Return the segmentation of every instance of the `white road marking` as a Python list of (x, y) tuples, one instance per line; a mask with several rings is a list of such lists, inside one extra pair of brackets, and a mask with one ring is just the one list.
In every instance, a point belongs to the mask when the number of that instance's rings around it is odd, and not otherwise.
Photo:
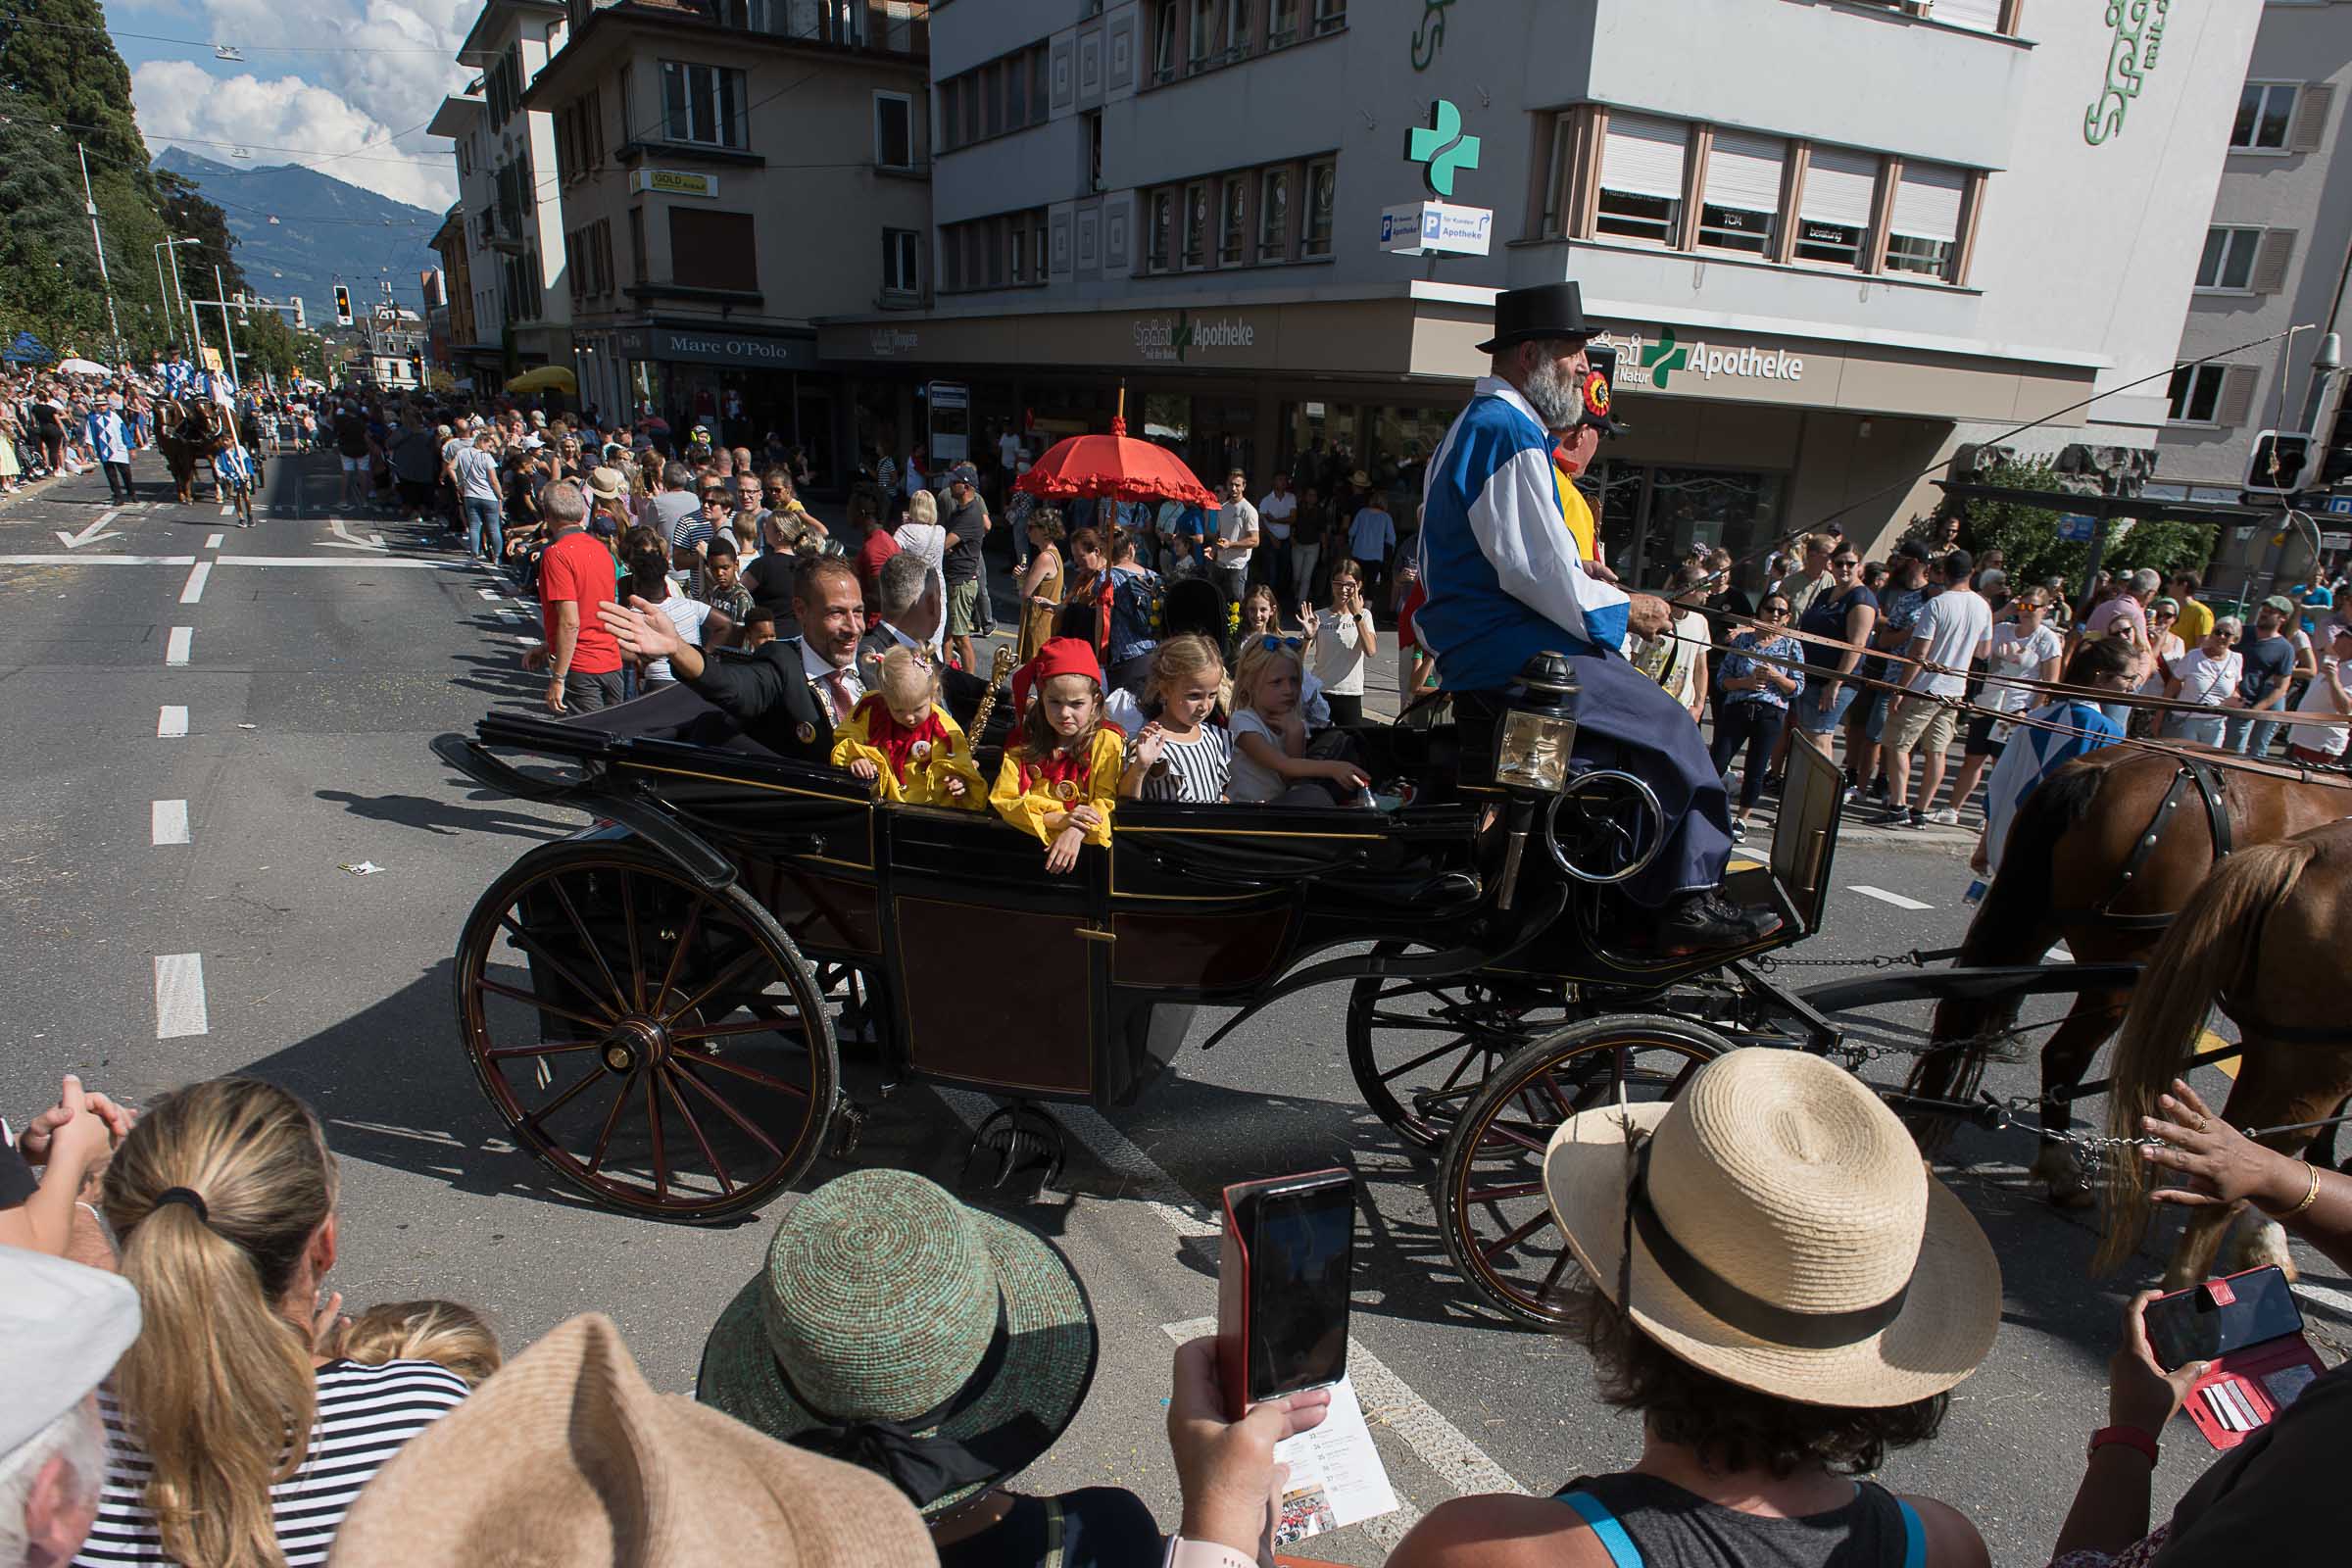
[(215, 532), (208, 535), (204, 549), (218, 551), (222, 547), (225, 539), (225, 534), (221, 532)]
[(2319, 1285), (2304, 1277), (2294, 1285), (2293, 1292), (2301, 1299), (2322, 1305), (2352, 1319), (2352, 1296), (2329, 1287)]
[(120, 514), (122, 508), (116, 508), (104, 513), (95, 520), (77, 532), (69, 532), (65, 530), (54, 530), (55, 535), (69, 551), (99, 540), (118, 536), (103, 531), (107, 523)]
[(160, 708), (157, 734), (158, 738), (182, 738), (188, 734), (189, 711), (186, 706), (168, 706)]
[(166, 662), (168, 666), (186, 666), (191, 659), (193, 627), (173, 627), (170, 633), (167, 646)]
[(179, 597), (179, 604), (190, 605), (199, 603), (213, 567), (213, 562), (200, 562), (193, 565)]
[(542, 642), (542, 638), (525, 635), (516, 634), (515, 640), (519, 644), (527, 646), (535, 646)]
[(1861, 895), (1906, 910), (1924, 910), (1932, 908), (1932, 905), (1869, 885), (1849, 885), (1847, 891)]
[(210, 1032), (200, 954), (158, 955), (154, 960), (156, 1038), (163, 1039), (201, 1035)]
[[(322, 558), (280, 556), (244, 556), (224, 555), (219, 558), (220, 564), (259, 566), (332, 567), (354, 567), (364, 569), (466, 569), (469, 564), (463, 562), (394, 558), (389, 559)], [(0, 564), (9, 564), (9, 558), (0, 558)], [(60, 560), (64, 558), (37, 558), (43, 561)]]
[(222, 503), (220, 508), (220, 515), (226, 516), (234, 514), (235, 509), (232, 503)]
[(2077, 961), (2075, 956), (2065, 942), (2061, 941), (2052, 945), (2043, 956), (2045, 960), (2053, 959), (2066, 962)]
[(45, 555), (0, 555), (0, 565), (44, 566), (105, 564), (141, 565), (191, 565), (196, 558), (192, 555), (149, 556), (110, 555), (78, 556), (49, 554)]
[(499, 601), (501, 597), (496, 590), (489, 588), (477, 588), (478, 595), (485, 600), (495, 603)]
[(151, 803), (151, 844), (157, 846), (189, 844), (190, 840), (187, 804), (184, 800), (162, 800)]

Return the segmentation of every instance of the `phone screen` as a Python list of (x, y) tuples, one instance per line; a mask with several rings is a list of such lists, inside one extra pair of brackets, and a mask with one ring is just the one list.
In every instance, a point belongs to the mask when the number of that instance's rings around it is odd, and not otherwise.
[(2229, 1280), (2235, 1300), (2226, 1306), (2214, 1306), (2200, 1287), (2150, 1301), (2143, 1314), (2152, 1351), (2160, 1365), (2171, 1371), (2192, 1360), (2211, 1359), (2232, 1350), (2300, 1331), (2302, 1316), (2281, 1270), (2269, 1266)]
[(1346, 1369), (1354, 1213), (1351, 1186), (1343, 1176), (1309, 1186), (1266, 1192), (1256, 1199), (1250, 1261), (1249, 1399), (1255, 1402), (1339, 1381)]

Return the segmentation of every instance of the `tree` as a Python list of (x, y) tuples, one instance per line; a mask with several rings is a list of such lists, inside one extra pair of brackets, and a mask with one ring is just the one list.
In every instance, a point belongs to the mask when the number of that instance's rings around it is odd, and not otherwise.
[[(2086, 586), (2082, 578), (2088, 562), (2088, 543), (2060, 539), (2058, 511), (2014, 502), (1976, 500), (1966, 504), (1963, 538), (1975, 554), (1998, 547), (2013, 584), (2039, 583), (2056, 574), (2065, 576), (2071, 598)], [(2206, 523), (2118, 519), (2110, 524), (2101, 567), (2118, 572), (2147, 566), (2168, 574), (2180, 569), (2202, 569), (2211, 557), (2219, 530)], [(2048, 462), (1998, 463), (1982, 471), (1982, 482), (2009, 488), (2048, 492), (2064, 491), (2067, 482)]]
[[(228, 229), (223, 209), (203, 196), (198, 186), (186, 177), (166, 170), (153, 170), (149, 176), (157, 198), (158, 212), (172, 235), (195, 238), (199, 244), (184, 248), (179, 263), (195, 278), (204, 280), (199, 297), (231, 297), (250, 286), (232, 253), (236, 240)], [(215, 296), (216, 267), (220, 283), (229, 293)]]
[(104, 14), (98, 0), (14, 0), (0, 20), (0, 88), (20, 99), (9, 111), (67, 127), (87, 145), (93, 164), (119, 170), (145, 171), (149, 156), (132, 115), (131, 75), (105, 29)]

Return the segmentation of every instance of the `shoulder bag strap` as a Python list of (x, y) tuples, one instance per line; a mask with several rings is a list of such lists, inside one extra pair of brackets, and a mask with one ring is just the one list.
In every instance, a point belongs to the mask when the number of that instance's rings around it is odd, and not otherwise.
[(1904, 1533), (1904, 1551), (1901, 1568), (1925, 1568), (1927, 1557), (1927, 1545), (1923, 1522), (1913, 1505), (1899, 1495), (1893, 1498), (1901, 1517)]
[[(1577, 1512), (1610, 1556), (1614, 1568), (1644, 1568), (1644, 1559), (1625, 1529), (1604, 1503), (1589, 1493), (1580, 1490), (1562, 1492), (1554, 1498)], [(1906, 1568), (1917, 1568), (1907, 1563)]]

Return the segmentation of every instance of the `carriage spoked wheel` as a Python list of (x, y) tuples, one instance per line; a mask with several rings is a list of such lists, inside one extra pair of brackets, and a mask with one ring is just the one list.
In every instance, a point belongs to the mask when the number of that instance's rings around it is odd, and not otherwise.
[[(1501, 983), (1481, 978), (1424, 981), (1373, 976), (1356, 981), (1350, 991), (1346, 1031), (1349, 1066), (1368, 1107), (1410, 1145), (1431, 1151), (1443, 1144), (1460, 1109), (1503, 1057), (1559, 1028), (1570, 1016), (1563, 989), (1557, 982)], [(1374, 954), (1390, 957), (1407, 951), (1408, 943), (1391, 940), (1376, 945)]]
[(1542, 1184), (1543, 1155), (1554, 1132), (1570, 1115), (1619, 1102), (1638, 1103), (1672, 1100), (1699, 1065), (1734, 1047), (1725, 1037), (1687, 1020), (1661, 1015), (1619, 1014), (1573, 1024), (1508, 1057), (1466, 1104), (1447, 1137), (1438, 1174), (1437, 1210), (1446, 1250), (1463, 1276), (1485, 1300), (1516, 1322), (1545, 1330), (1561, 1325), (1565, 1296), (1584, 1278), (1581, 1266), (1552, 1217)]
[(462, 1039), (481, 1086), (518, 1142), (565, 1180), (612, 1206), (671, 1221), (710, 1221), (753, 1208), (800, 1177), (820, 1151), (837, 1097), (838, 1060), (827, 1005), (808, 964), (773, 918), (738, 886), (710, 893), (650, 851), (611, 844), (550, 846), (523, 858), (484, 894), (466, 922), (456, 956), (456, 997)]

